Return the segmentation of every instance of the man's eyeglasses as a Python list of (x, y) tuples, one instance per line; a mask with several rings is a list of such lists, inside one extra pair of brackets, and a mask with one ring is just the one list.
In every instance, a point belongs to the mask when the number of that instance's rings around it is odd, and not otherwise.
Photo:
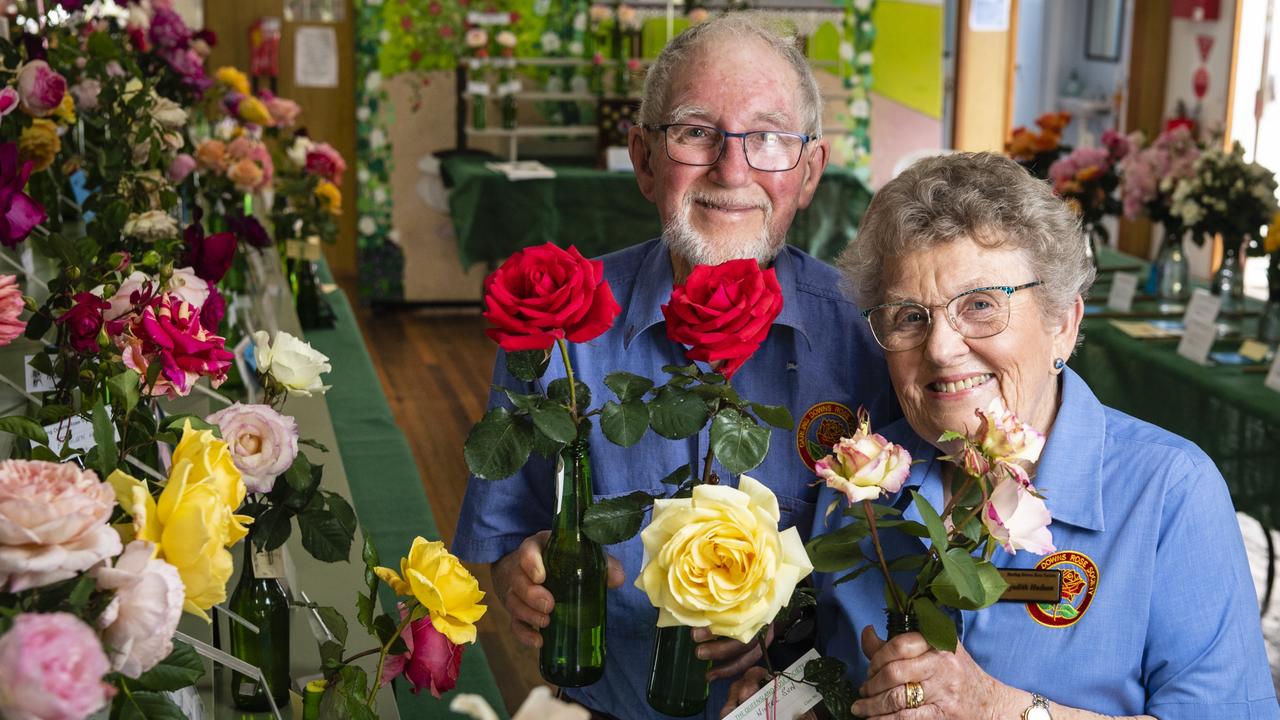
[(667, 156), (674, 162), (695, 166), (711, 166), (721, 158), (727, 138), (741, 138), (747, 164), (754, 169), (769, 172), (778, 172), (790, 170), (797, 166), (805, 146), (809, 142), (816, 139), (816, 135), (779, 131), (755, 131), (735, 133), (704, 125), (676, 123), (672, 124), (644, 124), (645, 129), (662, 132)]
[(1011, 297), (1015, 291), (1043, 285), (1042, 281), (1034, 281), (1023, 285), (979, 287), (959, 294), (943, 305), (928, 306), (913, 302), (898, 302), (879, 305), (866, 310), (861, 313), (868, 321), (877, 342), (887, 351), (902, 351), (914, 349), (925, 342), (932, 324), (931, 308), (943, 307), (950, 327), (966, 338), (977, 339), (994, 336), (1007, 328), (1010, 319)]

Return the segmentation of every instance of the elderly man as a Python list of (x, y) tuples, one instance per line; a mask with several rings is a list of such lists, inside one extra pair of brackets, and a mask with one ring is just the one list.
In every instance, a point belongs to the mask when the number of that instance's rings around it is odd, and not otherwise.
[[(665, 364), (686, 364), (683, 347), (667, 339), (661, 306), (694, 266), (750, 258), (775, 269), (785, 303), (760, 350), (734, 377), (734, 387), (752, 401), (789, 407), (798, 424), (789, 437), (774, 437), (768, 457), (752, 474), (772, 489), (779, 499), (783, 527), (796, 525), (807, 538), (814, 508), (813, 448), (849, 434), (860, 404), (882, 423), (900, 416), (880, 351), (853, 304), (840, 293), (837, 271), (784, 243), (795, 213), (810, 202), (828, 160), (829, 145), (821, 136), (821, 97), (808, 63), (790, 40), (779, 37), (758, 19), (738, 13), (693, 27), (672, 41), (648, 71), (638, 127), (632, 129), (628, 143), (641, 192), (658, 207), (664, 236), (604, 257), (604, 273), (622, 309), (612, 329), (592, 342), (572, 347), (576, 377), (593, 389), (603, 389), (603, 376), (620, 369), (658, 380)], [(555, 598), (541, 585), (545, 577), (540, 552), (556, 506), (552, 463), (535, 455), (515, 478), (498, 482), (470, 479), (453, 548), (466, 561), (491, 562), (496, 594), (512, 616), (512, 634), (530, 646), (537, 646)], [(566, 696), (592, 709), (599, 717), (660, 718), (645, 702), (657, 612), (641, 591), (622, 579), (637, 576), (643, 555), (639, 537), (611, 547), (605, 672), (599, 683), (565, 690)], [(642, 490), (662, 494), (664, 475), (706, 454), (707, 433), (675, 442), (650, 433), (630, 449), (608, 443), (596, 427), (590, 446), (596, 500)], [(758, 648), (694, 631), (704, 657), (715, 660), (705, 716), (713, 718), (727, 697), (727, 682), (759, 658)], [(521, 388), (499, 358), (494, 384)], [(723, 482), (738, 483), (732, 473), (716, 468)], [(554, 363), (545, 381), (557, 376)]]

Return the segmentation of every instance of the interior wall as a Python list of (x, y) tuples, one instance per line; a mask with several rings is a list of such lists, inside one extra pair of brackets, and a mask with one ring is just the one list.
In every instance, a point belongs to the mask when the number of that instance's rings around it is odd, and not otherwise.
[(871, 185), (877, 188), (893, 177), (895, 168), (911, 159), (944, 148), (942, 120), (943, 98), (944, 9), (942, 0), (880, 0), (875, 9), (876, 43), (873, 54), (870, 133), (871, 137)]
[(1009, 132), (1012, 109), (1012, 79), (1017, 19), (1017, 0), (1008, 0), (1010, 8), (1009, 23), (1003, 31), (975, 29), (971, 26), (972, 0), (959, 0), (957, 69), (956, 74), (954, 147), (958, 150), (1002, 152)]

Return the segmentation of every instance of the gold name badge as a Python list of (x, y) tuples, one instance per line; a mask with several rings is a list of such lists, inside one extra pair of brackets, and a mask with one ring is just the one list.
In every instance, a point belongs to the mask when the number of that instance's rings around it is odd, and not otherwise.
[(999, 599), (1002, 602), (1039, 603), (1057, 603), (1061, 596), (1061, 571), (1054, 569), (1047, 570), (1035, 569), (1002, 569), (998, 571), (1009, 586)]

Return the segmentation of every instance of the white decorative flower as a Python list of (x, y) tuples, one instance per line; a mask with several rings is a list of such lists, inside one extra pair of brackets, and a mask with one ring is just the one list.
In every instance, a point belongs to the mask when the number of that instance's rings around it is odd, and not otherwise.
[(112, 568), (104, 565), (91, 571), (100, 589), (115, 591), (115, 597), (98, 620), (104, 647), (108, 653), (113, 669), (130, 678), (136, 678), (156, 665), (172, 651), (172, 638), (182, 613), (185, 596), (185, 589), (176, 567), (155, 557), (157, 547), (149, 541), (136, 540), (128, 544)]
[(359, 220), (358, 227), (362, 235), (371, 236), (377, 232), (377, 223), (371, 216), (364, 216)]
[(357, 110), (357, 119), (362, 122), (368, 121), (371, 115), (370, 109), (366, 106), (361, 105)]
[(376, 187), (373, 192), (373, 198), (376, 204), (384, 204), (387, 200), (387, 194), (385, 188), (381, 187)]
[(387, 44), (391, 39), (391, 34), (388, 30), (384, 29), (380, 31), (378, 36), (380, 43)]
[(543, 51), (552, 53), (558, 51), (561, 45), (559, 36), (553, 32), (548, 31), (541, 36), (540, 41)]
[(587, 17), (586, 13), (578, 12), (580, 13), (575, 14), (573, 21), (573, 30), (580, 32), (585, 31), (587, 27)]
[(864, 51), (857, 56), (857, 63), (862, 66), (871, 66), (873, 62), (873, 54), (869, 51)]
[(357, 169), (357, 177), (358, 181), (362, 184), (370, 182), (371, 177), (370, 172), (364, 167), (362, 166)]
[(371, 71), (366, 77), (365, 85), (367, 90), (371, 92), (376, 91), (381, 87), (382, 75), (377, 71)]
[(319, 376), (332, 370), (327, 357), (312, 348), (310, 344), (284, 331), (277, 332), (273, 342), (265, 331), (258, 331), (254, 333), (255, 357), (258, 371), (270, 376), (291, 395), (309, 396), (313, 394), (323, 394), (330, 386), (323, 385)]
[(371, 149), (378, 149), (382, 147), (386, 144), (386, 137), (384, 131), (380, 128), (376, 128), (369, 134), (369, 142)]
[(517, 36), (512, 32), (508, 30), (503, 30), (496, 35), (496, 41), (499, 46), (507, 48), (514, 48), (517, 43)]
[(852, 60), (854, 56), (854, 49), (853, 44), (847, 41), (844, 41), (839, 44), (838, 52), (840, 60), (848, 62)]
[(871, 10), (872, 0), (854, 0), (854, 9), (860, 13), (866, 13)]
[(869, 117), (870, 111), (869, 103), (863, 99), (853, 101), (849, 105), (849, 111), (851, 116), (856, 119), (864, 119)]
[(582, 42), (576, 40), (569, 43), (568, 48), (568, 52), (570, 56), (575, 57), (581, 56), (585, 50)]
[(398, 229), (392, 229), (387, 232), (386, 236), (387, 240), (393, 243), (398, 245), (400, 242), (400, 234)]
[(308, 136), (298, 135), (292, 144), (286, 152), (286, 156), (298, 167), (304, 167), (306, 163), (306, 157), (308, 153), (315, 144)]

